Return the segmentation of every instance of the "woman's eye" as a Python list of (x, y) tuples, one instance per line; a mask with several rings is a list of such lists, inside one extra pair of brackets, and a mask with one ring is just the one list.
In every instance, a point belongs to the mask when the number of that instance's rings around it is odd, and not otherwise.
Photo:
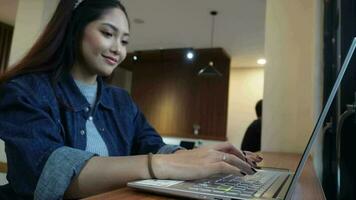
[(113, 35), (114, 34), (104, 31), (102, 31), (102, 34), (106, 37), (112, 37)]
[(123, 39), (122, 44), (126, 46), (127, 44), (128, 46), (129, 42), (125, 40), (124, 41)]

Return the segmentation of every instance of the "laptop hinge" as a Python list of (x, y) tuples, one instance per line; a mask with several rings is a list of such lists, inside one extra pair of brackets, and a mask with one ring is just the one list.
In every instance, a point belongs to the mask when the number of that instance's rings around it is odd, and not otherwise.
[(289, 175), (287, 174), (283, 174), (278, 177), (278, 178), (273, 184), (263, 195), (263, 197), (268, 198), (274, 198), (276, 193), (280, 190), (285, 183)]
[(281, 189), (281, 190), (278, 194), (277, 198), (275, 199), (284, 199), (288, 190), (289, 187), (293, 178), (293, 174), (291, 174), (286, 181), (286, 182)]

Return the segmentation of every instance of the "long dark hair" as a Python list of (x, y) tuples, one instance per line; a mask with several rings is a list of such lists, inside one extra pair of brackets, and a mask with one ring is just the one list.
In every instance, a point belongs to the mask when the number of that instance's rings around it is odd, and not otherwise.
[(56, 82), (63, 72), (68, 71), (73, 65), (76, 59), (84, 29), (89, 23), (100, 18), (108, 8), (119, 8), (124, 12), (128, 21), (129, 19), (125, 7), (121, 4), (119, 0), (84, 0), (78, 7), (74, 9), (74, 6), (77, 0), (60, 0), (59, 4), (53, 16), (43, 32), (29, 51), (22, 59), (7, 71), (0, 75), (0, 84), (4, 83), (9, 80), (19, 75), (36, 72), (53, 72), (53, 81)]

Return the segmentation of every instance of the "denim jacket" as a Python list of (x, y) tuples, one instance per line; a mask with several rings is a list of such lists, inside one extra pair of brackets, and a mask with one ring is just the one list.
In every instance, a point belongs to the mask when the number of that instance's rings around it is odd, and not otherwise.
[(7, 157), (8, 167), (7, 178), (12, 190), (20, 197), (24, 199), (61, 199), (70, 182), (80, 171), (85, 164), (94, 154), (85, 151), (86, 145), (86, 136), (85, 123), (89, 116), (93, 117), (94, 122), (106, 145), (110, 156), (123, 156), (152, 153), (171, 153), (178, 149), (178, 146), (165, 145), (158, 133), (152, 128), (126, 91), (116, 87), (106, 85), (99, 76), (98, 81), (98, 94), (97, 101), (92, 110), (90, 105), (77, 87), (72, 77), (68, 74), (63, 76), (56, 84), (52, 84), (51, 75), (47, 73), (34, 73), (20, 76), (9, 81), (0, 87), (0, 138), (5, 141), (5, 149)]

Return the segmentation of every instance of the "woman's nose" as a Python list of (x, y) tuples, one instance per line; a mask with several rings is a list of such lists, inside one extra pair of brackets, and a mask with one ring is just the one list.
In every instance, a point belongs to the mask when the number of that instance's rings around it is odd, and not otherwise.
[(113, 45), (110, 49), (111, 53), (112, 53), (116, 55), (120, 53), (120, 49), (119, 45), (115, 44), (117, 45)]

